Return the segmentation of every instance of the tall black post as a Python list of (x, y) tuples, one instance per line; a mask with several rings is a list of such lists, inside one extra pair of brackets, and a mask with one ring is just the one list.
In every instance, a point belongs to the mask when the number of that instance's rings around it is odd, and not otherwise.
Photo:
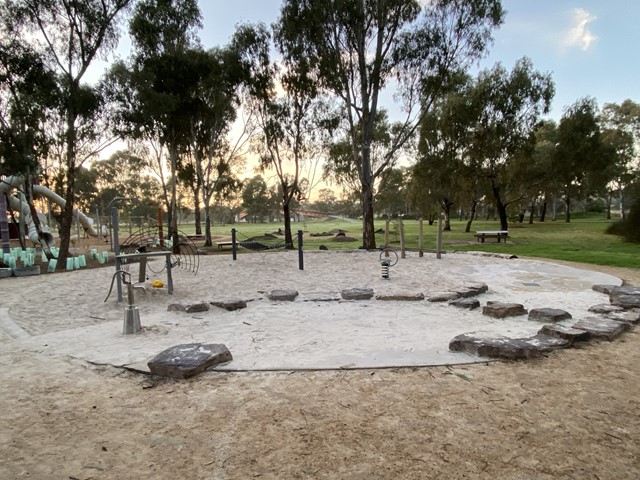
[(232, 258), (234, 261), (237, 260), (236, 240), (236, 229), (234, 228), (233, 227), (231, 231), (232, 239)]
[(304, 270), (303, 249), (303, 232), (302, 230), (298, 230), (298, 250), (299, 264), (299, 268), (300, 270)]

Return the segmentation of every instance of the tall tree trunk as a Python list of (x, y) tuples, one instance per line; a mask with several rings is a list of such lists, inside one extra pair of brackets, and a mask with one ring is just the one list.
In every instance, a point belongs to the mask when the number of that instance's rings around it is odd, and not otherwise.
[(195, 233), (197, 235), (202, 235), (201, 217), (200, 200), (200, 191), (201, 189), (198, 183), (194, 189), (194, 211)]
[(67, 168), (66, 177), (65, 205), (62, 212), (61, 226), (59, 231), (60, 239), (60, 245), (57, 266), (57, 270), (65, 270), (69, 253), (70, 240), (73, 223), (73, 211), (75, 196), (75, 153), (76, 131), (75, 123), (76, 117), (75, 110), (71, 99), (75, 98), (75, 84), (71, 81), (70, 90), (68, 94), (65, 138), (66, 146), (65, 159)]
[(448, 201), (447, 199), (444, 199), (442, 203), (442, 207), (445, 219), (443, 230), (446, 231), (451, 231), (450, 215), (451, 209), (453, 202)]
[(169, 226), (169, 238), (171, 238), (172, 244), (172, 249), (175, 254), (179, 253), (178, 222), (177, 199), (177, 175), (178, 153), (176, 145), (172, 144), (169, 148), (170, 156), (171, 179), (170, 182), (170, 207), (168, 210), (169, 218), (168, 222)]
[(620, 216), (622, 221), (626, 220), (625, 205), (625, 201), (624, 192), (621, 186), (619, 189), (619, 194), (620, 212)]
[(495, 205), (500, 221), (501, 226), (501, 230), (508, 230), (508, 219), (507, 215), (506, 206), (502, 201), (501, 196), (500, 187), (494, 184), (492, 178), (492, 190), (494, 197), (495, 201)]
[(467, 222), (465, 230), (465, 233), (469, 233), (471, 229), (472, 223), (475, 218), (478, 201), (474, 199), (472, 202), (471, 209), (468, 221)]
[(548, 202), (547, 199), (547, 197), (545, 195), (541, 208), (539, 221), (542, 223), (545, 221), (546, 214)]
[(211, 210), (210, 205), (211, 199), (211, 195), (207, 186), (203, 185), (201, 189), (202, 195), (202, 203), (204, 207), (205, 223), (205, 237), (204, 246), (212, 246), (211, 216)]
[(567, 192), (565, 199), (566, 212), (565, 213), (565, 221), (566, 223), (570, 223), (571, 219), (571, 200)]
[(376, 249), (376, 245), (374, 223), (373, 196), (373, 188), (371, 182), (366, 182), (361, 186), (363, 187), (362, 196), (363, 224), (363, 249), (370, 250)]
[(527, 223), (532, 224), (533, 224), (534, 215), (535, 207), (535, 199), (532, 199), (531, 207), (530, 209), (529, 222)]
[(212, 241), (211, 223), (210, 206), (207, 202), (204, 206), (205, 222), (205, 237), (204, 246), (211, 247), (213, 242)]
[(291, 228), (291, 224), (290, 203), (291, 198), (286, 199), (288, 195), (285, 195), (283, 201), (284, 228), (286, 249), (293, 249), (293, 244)]
[(612, 199), (613, 195), (609, 192), (607, 196), (606, 218), (607, 220), (611, 220), (611, 213)]

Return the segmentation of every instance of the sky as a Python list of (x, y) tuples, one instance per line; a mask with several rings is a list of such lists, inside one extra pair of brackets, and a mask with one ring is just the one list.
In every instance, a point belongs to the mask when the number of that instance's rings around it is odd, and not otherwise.
[[(556, 86), (556, 94), (549, 117), (559, 120), (565, 108), (584, 96), (595, 97), (599, 105), (611, 102), (619, 103), (628, 98), (640, 102), (640, 63), (636, 52), (640, 44), (640, 3), (636, 0), (503, 0), (503, 6), (507, 12), (505, 22), (494, 34), (494, 42), (487, 57), (481, 63), (480, 68), (489, 68), (499, 61), (510, 71), (517, 60), (525, 56), (529, 57), (538, 71), (551, 73)], [(268, 25), (276, 21), (282, 3), (278, 0), (199, 0), (204, 27), (200, 34), (204, 47), (227, 44), (233, 34), (236, 24), (244, 22), (263, 22)]]

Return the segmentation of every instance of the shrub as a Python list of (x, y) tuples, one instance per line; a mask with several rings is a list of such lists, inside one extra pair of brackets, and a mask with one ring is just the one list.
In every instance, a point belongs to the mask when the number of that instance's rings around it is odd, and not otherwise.
[(607, 229), (606, 233), (622, 236), (627, 242), (640, 243), (640, 200), (636, 200), (631, 207), (629, 213), (624, 221), (620, 221), (613, 224)]

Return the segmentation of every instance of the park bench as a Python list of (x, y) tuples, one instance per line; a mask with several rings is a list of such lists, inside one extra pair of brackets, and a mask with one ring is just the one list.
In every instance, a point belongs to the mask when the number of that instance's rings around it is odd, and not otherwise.
[(505, 243), (507, 238), (509, 238), (508, 230), (500, 230), (498, 231), (477, 231), (474, 236), (476, 237), (478, 242), (484, 243), (485, 239), (492, 238), (497, 239), (497, 242), (500, 243), (501, 239), (504, 239)]
[(223, 250), (223, 247), (227, 247), (225, 246), (231, 247), (233, 246), (233, 242), (231, 241), (225, 241), (221, 242), (215, 242), (217, 246), (218, 250)]

